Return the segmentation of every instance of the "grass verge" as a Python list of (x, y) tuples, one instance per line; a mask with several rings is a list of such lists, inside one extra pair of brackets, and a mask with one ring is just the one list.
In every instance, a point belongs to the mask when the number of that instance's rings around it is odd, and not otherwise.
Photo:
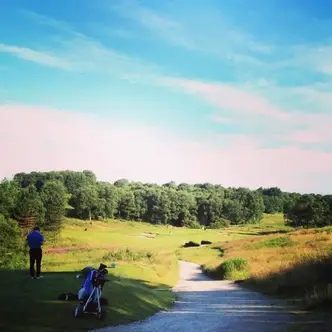
[(167, 290), (169, 285), (159, 284), (152, 285), (143, 280), (108, 275), (109, 282), (105, 285), (103, 295), (108, 299), (107, 314), (104, 321), (100, 322), (94, 316), (75, 319), (72, 312), (77, 302), (61, 301), (57, 300), (58, 295), (65, 292), (74, 292), (79, 290), (82, 281), (75, 278), (76, 273), (71, 271), (67, 272), (48, 272), (44, 274), (44, 279), (38, 280), (31, 280), (27, 275), (26, 271), (20, 271), (0, 270), (2, 283), (0, 319), (0, 330), (5, 331), (22, 332), (33, 330), (44, 332), (63, 331), (86, 331), (93, 328), (100, 328), (104, 326), (128, 323), (138, 319), (143, 319), (161, 310), (167, 310), (173, 302), (173, 295)]

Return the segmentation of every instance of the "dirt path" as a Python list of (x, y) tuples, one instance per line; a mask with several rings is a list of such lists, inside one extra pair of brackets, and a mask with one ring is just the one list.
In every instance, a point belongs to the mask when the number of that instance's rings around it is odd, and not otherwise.
[(99, 332), (122, 332), (126, 331), (139, 332), (154, 332), (159, 331), (172, 332), (174, 331), (189, 332), (193, 331), (202, 332), (232, 331), (237, 332), (261, 332), (286, 331), (291, 321), (290, 315), (286, 312), (288, 308), (282, 307), (282, 304), (271, 300), (258, 293), (247, 290), (231, 282), (225, 281), (218, 281), (212, 280), (205, 276), (198, 265), (187, 262), (180, 262), (180, 280), (173, 289), (180, 298), (169, 312), (160, 312), (146, 320), (132, 324), (100, 329)]

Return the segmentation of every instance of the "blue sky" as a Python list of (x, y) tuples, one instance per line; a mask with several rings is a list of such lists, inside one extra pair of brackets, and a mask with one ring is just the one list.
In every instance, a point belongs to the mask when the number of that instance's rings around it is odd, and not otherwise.
[[(99, 178), (112, 181), (120, 177), (143, 181), (164, 182), (171, 180), (179, 182), (195, 182), (208, 181), (225, 185), (254, 187), (278, 185), (284, 190), (329, 192), (332, 180), (326, 180), (332, 173), (332, 136), (330, 129), (332, 121), (332, 3), (328, 0), (261, 0), (247, 1), (193, 0), (133, 1), (129, 0), (97, 1), (80, 0), (64, 1), (7, 1), (2, 2), (0, 40), (0, 143), (7, 152), (7, 164), (0, 167), (0, 177), (11, 176), (14, 172), (65, 168), (74, 169), (91, 168)], [(84, 144), (88, 146), (96, 162), (85, 158)], [(53, 152), (41, 143), (46, 136), (54, 148)], [(71, 136), (65, 122), (73, 118)], [(74, 152), (64, 151), (72, 143)], [(86, 133), (82, 130), (90, 123)], [(103, 140), (109, 143), (103, 147)]]

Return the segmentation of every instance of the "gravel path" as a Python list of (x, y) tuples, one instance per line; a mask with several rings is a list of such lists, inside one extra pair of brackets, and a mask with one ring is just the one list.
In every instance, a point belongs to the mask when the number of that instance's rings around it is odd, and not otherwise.
[(202, 273), (199, 265), (180, 261), (180, 280), (173, 289), (178, 296), (176, 303), (169, 312), (160, 312), (144, 321), (120, 326), (104, 328), (96, 331), (103, 332), (122, 332), (126, 331), (141, 332), (189, 332), (193, 331), (202, 332), (232, 331), (237, 332), (261, 332), (286, 331), (291, 319), (285, 307), (279, 302), (269, 299), (258, 293), (247, 290), (230, 281), (219, 281), (211, 280)]

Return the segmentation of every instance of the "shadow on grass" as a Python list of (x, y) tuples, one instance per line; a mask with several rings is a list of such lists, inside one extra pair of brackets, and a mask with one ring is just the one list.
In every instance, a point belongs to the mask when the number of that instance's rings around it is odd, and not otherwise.
[(272, 231), (261, 231), (256, 234), (261, 235), (267, 235), (282, 234), (286, 234), (292, 232), (291, 230), (274, 230)]
[(81, 318), (74, 318), (73, 311), (77, 303), (76, 301), (58, 301), (58, 295), (69, 292), (76, 294), (81, 287), (83, 280), (76, 277), (77, 272), (49, 272), (43, 274), (44, 278), (39, 280), (31, 280), (27, 270), (10, 270), (0, 269), (1, 290), (0, 295), (1, 308), (0, 313), (0, 331), (24, 332), (32, 330), (43, 332), (54, 331), (85, 331), (106, 326), (124, 324), (147, 317), (158, 311), (166, 309), (172, 305), (174, 297), (165, 285), (151, 285), (143, 281), (118, 277), (108, 274), (107, 279), (111, 280), (106, 284), (103, 291), (103, 297), (107, 298), (106, 316), (104, 320), (100, 321), (94, 316), (85, 315)]
[[(302, 261), (293, 266), (278, 273), (274, 273), (262, 278), (250, 278), (244, 281), (244, 285), (253, 290), (259, 291), (267, 295), (283, 299), (295, 304), (301, 312), (297, 317), (297, 324), (299, 329), (293, 331), (332, 331), (331, 325), (332, 321), (331, 315), (324, 314), (332, 309), (332, 255), (316, 258), (310, 258)], [(314, 321), (318, 324), (310, 330), (305, 326), (307, 321)]]

